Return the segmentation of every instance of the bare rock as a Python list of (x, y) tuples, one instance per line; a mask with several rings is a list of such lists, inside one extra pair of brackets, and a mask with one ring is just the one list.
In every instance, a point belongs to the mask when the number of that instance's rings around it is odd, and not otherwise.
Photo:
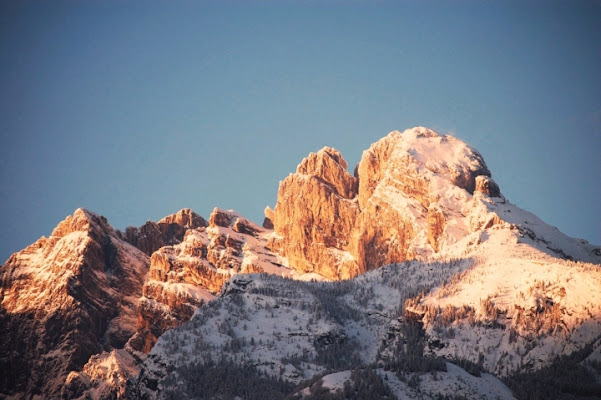
[[(0, 272), (1, 276), (0, 298), (2, 313), (0, 320), (0, 354), (6, 354), (0, 360), (0, 370), (7, 372), (0, 375), (0, 394), (29, 398), (40, 393), (49, 398), (58, 397), (66, 379), (71, 372), (80, 370), (92, 355), (102, 351), (122, 347), (135, 331), (136, 305), (130, 300), (140, 296), (148, 268), (148, 256), (129, 244), (121, 240), (105, 218), (83, 209), (78, 209), (57, 226), (50, 237), (41, 239), (25, 249), (12, 255)], [(85, 388), (87, 381), (75, 379), (72, 386), (75, 394)], [(47, 374), (52, 370), (52, 378)]]
[(347, 164), (339, 151), (330, 147), (324, 147), (316, 153), (312, 153), (307, 157), (298, 165), (296, 173), (299, 174), (312, 176), (320, 180), (333, 189), (336, 194), (344, 198), (352, 198), (356, 195), (357, 189), (357, 180), (347, 172)]
[(165, 217), (158, 222), (158, 224), (176, 224), (182, 226), (182, 227), (191, 229), (203, 227), (207, 227), (208, 223), (203, 217), (197, 214), (192, 210), (188, 208), (184, 208), (176, 213)]
[(220, 209), (216, 207), (211, 214), (209, 218), (209, 225), (212, 227), (230, 227), (238, 216), (235, 213)]
[(428, 241), (436, 253), (440, 248), (439, 238), (440, 239), (444, 232), (445, 224), (445, 219), (444, 214), (440, 208), (433, 204), (428, 208), (427, 221), (427, 231)]
[(267, 206), (264, 211), (265, 219), (264, 217), (263, 227), (266, 229), (273, 230), (274, 228), (273, 222), (274, 218), (274, 211), (268, 206)]
[(427, 128), (419, 127), (400, 132), (395, 131), (373, 144), (363, 155), (352, 177), (346, 170), (347, 165), (340, 152), (328, 147), (311, 154), (300, 163), (295, 174), (291, 174), (280, 184), (277, 203), (273, 211), (266, 209), (266, 216), (273, 224), (275, 234), (269, 244), (271, 249), (279, 252), (288, 258), (291, 267), (301, 272), (316, 272), (331, 279), (345, 279), (386, 264), (425, 256), (439, 251), (444, 245), (456, 242), (463, 233), (467, 234), (469, 227), (457, 226), (447, 231), (446, 213), (457, 216), (462, 215), (462, 207), (469, 202), (476, 187), (477, 176), (488, 177), (490, 173), (479, 153), (456, 138), (439, 134)]
[(127, 241), (141, 250), (149, 256), (161, 247), (180, 243), (183, 239), (186, 230), (204, 227), (208, 227), (208, 222), (203, 218), (190, 209), (182, 209), (176, 213), (165, 217), (158, 222), (149, 221), (140, 227), (128, 227), (122, 236)]
[(351, 199), (356, 195), (357, 180), (346, 171), (346, 163), (338, 151), (327, 147), (316, 153), (312, 153), (300, 163), (295, 174), (288, 176), (280, 185), (278, 193), (278, 201), (273, 212), (273, 224), (277, 235), (269, 243), (269, 247), (287, 257), (292, 267), (300, 272), (315, 272), (331, 279), (340, 279), (339, 269), (344, 277), (350, 277), (349, 270), (356, 271), (356, 263), (348, 255), (351, 231), (358, 212), (357, 202)]
[(171, 242), (177, 242), (181, 240), (185, 231), (185, 228), (179, 225), (175, 224), (165, 227), (169, 232), (164, 233), (158, 223), (152, 221), (148, 221), (143, 225), (138, 228), (132, 227), (127, 227), (125, 233), (125, 238), (127, 241), (141, 250), (149, 256), (155, 251)]
[(481, 175), (476, 177), (475, 182), (475, 191), (485, 194), (491, 197), (501, 197), (501, 193), (498, 185), (490, 176)]

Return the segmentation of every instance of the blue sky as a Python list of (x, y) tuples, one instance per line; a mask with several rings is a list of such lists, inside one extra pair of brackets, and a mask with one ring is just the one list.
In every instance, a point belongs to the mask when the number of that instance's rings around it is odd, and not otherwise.
[(234, 209), (260, 223), (265, 205), (275, 205), (278, 185), (308, 153), (327, 145), (340, 149), (352, 169), (368, 146), (391, 131), (422, 125), (456, 136), (480, 150), (506, 198), (568, 234), (601, 244), (601, 3), (596, 1), (490, 2), (313, 1), (251, 2), (114, 2), (108, 1), (0, 2), (0, 260), (49, 233), (58, 222), (81, 206), (103, 215), (119, 229), (157, 219), (188, 206), (207, 218), (214, 206)]

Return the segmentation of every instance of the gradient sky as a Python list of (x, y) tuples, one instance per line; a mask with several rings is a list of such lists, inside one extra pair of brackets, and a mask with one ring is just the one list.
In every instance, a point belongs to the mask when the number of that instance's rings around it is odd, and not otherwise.
[(232, 208), (261, 224), (265, 205), (275, 205), (278, 185), (308, 153), (327, 145), (340, 149), (352, 170), (365, 148), (389, 132), (421, 125), (454, 135), (480, 150), (506, 198), (568, 234), (601, 245), (601, 1), (486, 2), (317, 1), (247, 2), (88, 1), (0, 2), (0, 261), (44, 235), (48, 236), (56, 224), (81, 206), (106, 216), (114, 227), (138, 226), (188, 206), (207, 218), (214, 207)]

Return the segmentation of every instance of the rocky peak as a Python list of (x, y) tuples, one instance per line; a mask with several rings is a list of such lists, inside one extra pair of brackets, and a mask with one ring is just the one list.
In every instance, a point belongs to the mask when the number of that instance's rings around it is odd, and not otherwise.
[[(382, 182), (387, 185), (391, 180), (403, 179), (403, 174), (410, 172), (413, 181), (418, 180), (429, 172), (472, 194), (475, 188), (475, 177), (482, 175), (487, 176), (491, 175), (480, 153), (461, 141), (449, 135), (441, 135), (430, 129), (422, 127), (417, 127), (403, 132), (395, 131), (373, 144), (369, 149), (365, 151), (357, 168), (360, 183), (359, 192), (359, 200), (362, 208), (375, 189), (376, 184)], [(427, 190), (420, 182), (407, 182), (416, 183), (412, 189), (423, 192)]]
[(265, 216), (264, 221), (262, 225), (265, 229), (273, 230), (274, 228), (273, 224), (274, 214), (273, 210), (268, 206), (266, 206), (264, 210), (264, 214)]
[[(136, 248), (121, 240), (105, 218), (83, 209), (79, 209), (59, 224), (48, 238), (43, 237), (31, 246), (12, 255), (0, 272), (0, 300), (2, 308), (0, 319), (0, 353), (8, 355), (0, 360), (0, 371), (14, 371), (0, 375), (0, 394), (20, 392), (26, 397), (31, 397), (36, 393), (43, 393), (49, 397), (56, 396), (69, 372), (82, 368), (91, 355), (101, 351), (123, 346), (135, 330), (136, 307), (135, 300), (141, 293), (148, 266), (148, 257)], [(53, 370), (53, 379), (48, 379), (47, 370)]]
[(358, 209), (356, 201), (352, 200), (357, 194), (357, 179), (346, 171), (347, 163), (337, 150), (326, 147), (316, 153), (312, 153), (300, 163), (295, 174), (290, 175), (280, 183), (277, 203), (274, 210), (266, 208), (266, 226), (273, 225), (276, 235), (269, 241), (269, 247), (287, 257), (291, 266), (301, 272), (314, 272), (331, 279), (348, 278), (357, 273), (352, 257), (348, 257), (349, 240)]
[(172, 245), (182, 242), (186, 230), (204, 227), (208, 226), (207, 221), (202, 217), (190, 209), (185, 208), (174, 214), (169, 215), (165, 217), (158, 222), (149, 221), (140, 227), (127, 227), (124, 234), (120, 233), (121, 237), (144, 252), (149, 256), (161, 247), (168, 245)]
[(52, 236), (59, 238), (63, 237), (73, 232), (89, 232), (94, 231), (106, 233), (113, 233), (113, 228), (109, 226), (106, 218), (83, 208), (77, 208), (72, 216), (68, 216), (56, 226), (51, 235)]
[(143, 295), (138, 304), (139, 315), (136, 334), (129, 342), (132, 348), (145, 352), (150, 351), (157, 339), (163, 332), (188, 320), (203, 302), (211, 299), (219, 293), (224, 283), (231, 277), (239, 273), (274, 272), (287, 272), (288, 270), (280, 265), (281, 258), (265, 249), (268, 240), (264, 237), (268, 232), (234, 211), (215, 208), (209, 218), (208, 227), (200, 227), (188, 230), (180, 243), (162, 247), (152, 254), (148, 279), (143, 288)]
[(207, 221), (201, 216), (196, 213), (192, 210), (188, 208), (184, 208), (176, 213), (165, 217), (158, 222), (158, 224), (176, 224), (181, 226), (185, 228), (190, 228), (190, 229), (202, 227), (207, 227), (208, 225)]
[(288, 176), (280, 185), (275, 210), (266, 209), (266, 226), (274, 226), (275, 235), (269, 246), (287, 256), (292, 267), (304, 272), (314, 271), (332, 279), (346, 278), (383, 265), (434, 253), (468, 233), (469, 227), (462, 223), (447, 229), (449, 219), (461, 214), (465, 204), (470, 201), (479, 181), (478, 189), (491, 195), (500, 194), (481, 155), (463, 142), (449, 135), (441, 135), (428, 128), (418, 127), (401, 132), (394, 131), (372, 145), (363, 154), (353, 176), (346, 171), (347, 164), (337, 150), (327, 147), (306, 157), (299, 165), (295, 173)]
[(209, 227), (229, 227), (233, 224), (234, 220), (240, 216), (232, 210), (225, 210), (215, 207), (212, 212), (209, 218)]
[(357, 189), (357, 182), (356, 178), (347, 172), (347, 163), (344, 159), (339, 151), (330, 147), (324, 147), (316, 153), (312, 153), (299, 164), (296, 171), (297, 174), (308, 175), (319, 179), (332, 188), (339, 195), (345, 198), (352, 198), (356, 195)]
[(258, 225), (232, 210), (224, 210), (216, 207), (211, 214), (209, 220), (209, 227), (214, 228), (231, 228), (234, 232), (249, 235), (256, 236), (257, 234), (265, 231), (265, 229), (258, 226)]

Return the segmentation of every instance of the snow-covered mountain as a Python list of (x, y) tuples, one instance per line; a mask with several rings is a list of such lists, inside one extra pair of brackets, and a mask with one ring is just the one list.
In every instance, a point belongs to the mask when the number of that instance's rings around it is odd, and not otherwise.
[(13, 255), (1, 269), (0, 360), (0, 393), (13, 398), (52, 397), (77, 398), (378, 398), (550, 398), (563, 391), (578, 395), (601, 395), (601, 248), (569, 237), (506, 200), (479, 153), (458, 139), (420, 127), (389, 134), (365, 151), (352, 176), (338, 150), (327, 147), (305, 158), (294, 173), (281, 182), (275, 208), (266, 208), (263, 228), (234, 212), (215, 208), (208, 221), (188, 209), (123, 233), (113, 229), (103, 217), (81, 209), (61, 223), (50, 236)]
[(149, 257), (141, 251), (120, 239), (116, 231), (108, 225), (106, 219), (83, 209), (78, 209), (58, 225), (48, 238), (43, 237), (25, 249), (12, 255), (2, 268), (0, 298), (1, 305), (0, 324), (0, 393), (21, 398), (58, 395), (70, 371), (81, 369), (92, 355), (107, 350), (122, 348), (136, 330), (136, 304), (147, 274)]
[(346, 170), (346, 162), (338, 151), (327, 147), (310, 155), (299, 164), (296, 173), (289, 175), (280, 185), (275, 210), (267, 209), (266, 216), (274, 225), (274, 235), (269, 246), (288, 258), (291, 268), (304, 272), (317, 272), (331, 279), (346, 279), (374, 268), (408, 259), (422, 259), (441, 254), (456, 254), (468, 251), (464, 238), (502, 223), (532, 237), (543, 250), (560, 256), (598, 263), (601, 259), (599, 249), (585, 242), (575, 241), (520, 210), (505, 200), (480, 154), (462, 141), (447, 135), (439, 135), (430, 129), (419, 127), (402, 132), (394, 131), (374, 144), (364, 152), (353, 177)]

